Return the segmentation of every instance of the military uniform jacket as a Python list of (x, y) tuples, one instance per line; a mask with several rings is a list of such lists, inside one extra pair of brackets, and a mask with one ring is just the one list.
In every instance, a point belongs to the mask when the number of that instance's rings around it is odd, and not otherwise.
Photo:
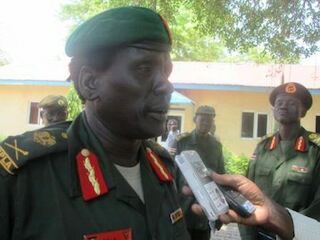
[[(83, 114), (76, 119), (67, 131), (65, 127), (48, 127), (19, 136), (6, 139), (1, 145), (0, 203), (0, 240), (21, 240), (25, 239), (42, 240), (79, 240), (83, 239), (142, 240), (157, 239), (161, 240), (180, 239), (189, 239), (171, 176), (163, 161), (170, 163), (170, 156), (165, 152), (158, 151), (151, 143), (145, 142), (140, 150), (139, 156), (141, 171), (141, 178), (145, 204), (138, 196), (114, 166), (109, 160), (101, 145), (89, 128)], [(10, 159), (15, 164), (10, 166)]]
[[(185, 150), (195, 150), (199, 155), (203, 161), (207, 168), (209, 168), (219, 173), (225, 173), (224, 162), (222, 151), (222, 146), (220, 142), (214, 137), (212, 135), (208, 135), (202, 142), (198, 141), (195, 130), (190, 133), (184, 133), (177, 137), (177, 154), (179, 154)], [(186, 185), (186, 181), (182, 175), (182, 174), (179, 170), (177, 173), (177, 179), (176, 179), (180, 200), (181, 205), (185, 213), (185, 218), (187, 223), (187, 227), (190, 229), (207, 230), (209, 227), (207, 218), (204, 216), (199, 216), (193, 213), (191, 209), (191, 205), (197, 200), (192, 196), (186, 196), (180, 192), (184, 185)]]
[(268, 137), (259, 143), (255, 151), (253, 158), (250, 162), (248, 170), (248, 177), (254, 181), (265, 193), (281, 205), (304, 214), (320, 221), (320, 135), (315, 133), (308, 132), (302, 127), (299, 135), (291, 144), (290, 149), (283, 153), (281, 147), (279, 133), (274, 134), (273, 136)]

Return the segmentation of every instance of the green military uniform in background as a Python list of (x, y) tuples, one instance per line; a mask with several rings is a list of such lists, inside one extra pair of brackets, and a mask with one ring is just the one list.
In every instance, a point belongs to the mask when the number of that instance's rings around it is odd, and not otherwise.
[(299, 136), (296, 139), (288, 141), (280, 141), (278, 133), (266, 138), (258, 144), (252, 159), (249, 164), (247, 176), (252, 180), (269, 196), (278, 203), (283, 206), (302, 213), (315, 219), (320, 220), (320, 208), (316, 210), (312, 207), (320, 198), (320, 135), (315, 133), (309, 132), (301, 127)]
[[(84, 239), (85, 235), (106, 233), (111, 234), (118, 230), (125, 234), (132, 234), (132, 238), (113, 238), (117, 239), (131, 239), (144, 240), (157, 239), (161, 240), (176, 239), (184, 240), (189, 238), (185, 225), (172, 179), (163, 179), (150, 164), (146, 156), (147, 149), (151, 149), (167, 165), (171, 165), (172, 161), (169, 154), (165, 151), (159, 151), (160, 147), (151, 142), (144, 142), (139, 154), (143, 190), (145, 203), (142, 202), (136, 193), (108, 159), (101, 145), (87, 125), (84, 114), (82, 114), (72, 124), (68, 131), (66, 127), (49, 127), (15, 137), (10, 137), (1, 144), (0, 207), (0, 217), (1, 221), (0, 240), (33, 239), (44, 239), (48, 240), (65, 239)], [(107, 187), (107, 192), (87, 201), (83, 199), (77, 168), (77, 155), (84, 153), (84, 149), (95, 155)], [(97, 176), (98, 166), (94, 166)], [(10, 167), (10, 163), (18, 166)]]
[[(222, 149), (222, 144), (210, 133), (203, 136), (199, 136), (196, 129), (190, 133), (186, 133), (180, 134), (177, 138), (177, 154), (179, 154), (183, 151), (188, 150), (193, 150), (197, 152), (203, 161), (207, 168), (211, 169), (218, 173), (225, 173), (224, 161)], [(181, 206), (185, 213), (185, 217), (189, 231), (199, 230), (202, 231), (209, 231), (208, 219), (204, 216), (200, 216), (195, 214), (191, 209), (191, 205), (196, 202), (195, 196), (185, 196), (184, 194), (180, 194), (180, 198)], [(201, 114), (208, 115), (212, 116), (214, 119), (215, 113), (214, 108), (207, 106), (200, 106), (196, 112), (196, 116)], [(180, 193), (183, 186), (187, 183), (179, 170), (177, 176), (177, 186)], [(214, 123), (213, 126), (215, 128)]]
[[(297, 124), (294, 130), (297, 133), (294, 138), (288, 139), (281, 139), (280, 130), (270, 136), (266, 136), (257, 146), (248, 167), (247, 177), (256, 183), (265, 194), (284, 207), (297, 211), (307, 216), (320, 220), (320, 139), (320, 135), (305, 130), (300, 124), (300, 119), (312, 105), (312, 97), (305, 87), (297, 83), (286, 83), (275, 88), (271, 94), (269, 99), (272, 106), (274, 106), (274, 113), (279, 118), (280, 115), (289, 117), (291, 113), (289, 109), (293, 103), (287, 102), (288, 106), (282, 106), (283, 99), (279, 98), (279, 104), (275, 106), (276, 98), (282, 96), (289, 96), (299, 100), (303, 107), (303, 113), (298, 117), (297, 122), (288, 122), (289, 120), (281, 120), (279, 127), (283, 127), (283, 129), (291, 124)], [(255, 239), (256, 232), (256, 228), (252, 228), (239, 226), (241, 234), (244, 239)]]

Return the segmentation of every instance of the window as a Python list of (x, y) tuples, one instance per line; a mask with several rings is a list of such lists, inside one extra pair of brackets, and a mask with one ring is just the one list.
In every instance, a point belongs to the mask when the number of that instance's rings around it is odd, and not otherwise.
[(39, 103), (37, 102), (31, 102), (30, 107), (29, 124), (40, 124), (40, 112), (38, 106)]
[(181, 127), (182, 117), (180, 116), (174, 116), (171, 115), (167, 116), (167, 119), (165, 125), (166, 126), (165, 131), (161, 136), (161, 140), (162, 142), (166, 141), (168, 134), (167, 124), (170, 119), (174, 119), (177, 120), (178, 124), (178, 131), (181, 132)]
[(315, 130), (316, 128), (316, 133), (320, 133), (320, 116), (316, 116), (316, 123)]
[(242, 115), (241, 138), (257, 138), (262, 137), (267, 134), (268, 118), (267, 114), (258, 113), (250, 112), (243, 112)]

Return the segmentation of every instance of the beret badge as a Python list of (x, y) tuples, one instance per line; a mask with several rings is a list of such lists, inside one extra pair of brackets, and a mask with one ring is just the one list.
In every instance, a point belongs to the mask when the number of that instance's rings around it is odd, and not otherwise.
[(295, 84), (294, 83), (291, 83), (287, 84), (287, 85), (285, 89), (285, 92), (290, 94), (295, 93), (297, 89), (296, 88)]

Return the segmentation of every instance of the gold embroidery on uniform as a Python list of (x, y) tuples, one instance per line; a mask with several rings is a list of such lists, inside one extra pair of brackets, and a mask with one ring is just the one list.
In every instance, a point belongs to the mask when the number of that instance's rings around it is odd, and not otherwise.
[(163, 167), (158, 161), (158, 159), (154, 156), (152, 152), (150, 152), (150, 156), (151, 156), (155, 163), (158, 167), (161, 172), (165, 177), (168, 181), (169, 177), (165, 171)]
[(91, 164), (90, 160), (89, 158), (85, 158), (84, 163), (84, 165), (88, 172), (89, 173), (88, 178), (90, 182), (93, 187), (94, 190), (97, 195), (100, 195), (100, 187), (99, 183), (96, 178), (95, 173), (95, 171)]
[(11, 158), (0, 145), (0, 165), (2, 165), (5, 170), (10, 174), (13, 174), (12, 170), (16, 169), (19, 167), (16, 164)]
[(64, 133), (61, 133), (62, 138), (67, 139), (68, 138), (67, 133), (63, 132)]
[(51, 133), (44, 131), (40, 131), (42, 132), (35, 132), (33, 136), (33, 140), (37, 143), (41, 144), (41, 145), (50, 147), (51, 146), (56, 144), (56, 142), (55, 137), (50, 134)]
[(30, 153), (27, 151), (25, 151), (19, 148), (18, 148), (17, 144), (17, 140), (15, 138), (14, 143), (14, 145), (12, 145), (10, 144), (5, 142), (4, 144), (9, 147), (15, 150), (16, 159), (19, 160), (19, 154), (17, 153), (20, 153), (25, 156), (26, 156)]

